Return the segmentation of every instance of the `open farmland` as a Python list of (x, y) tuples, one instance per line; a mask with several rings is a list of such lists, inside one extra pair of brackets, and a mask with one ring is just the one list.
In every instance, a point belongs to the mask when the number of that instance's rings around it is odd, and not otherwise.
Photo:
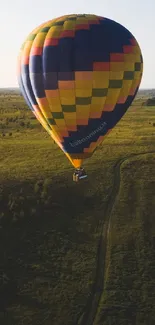
[(2, 91), (0, 95), (0, 275), (0, 324), (5, 325), (129, 325), (154, 325), (155, 321), (155, 203), (155, 107), (142, 106), (143, 96), (139, 95), (124, 117), (106, 139), (97, 149), (92, 157), (84, 163), (89, 179), (78, 184), (72, 183), (72, 175), (73, 169), (65, 156), (46, 132), (35, 119), (22, 98), (16, 91), (10, 92)]

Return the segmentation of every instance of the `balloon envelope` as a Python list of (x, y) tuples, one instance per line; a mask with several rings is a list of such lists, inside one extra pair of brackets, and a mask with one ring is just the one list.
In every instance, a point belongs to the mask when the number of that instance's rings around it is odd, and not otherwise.
[(85, 14), (83, 15), (68, 15), (48, 21), (32, 31), (25, 41), (20, 51), (18, 63), (18, 77), (20, 88), (27, 103), (32, 111), (43, 126), (52, 137), (67, 156), (75, 167), (80, 167), (83, 159), (90, 157), (97, 146), (119, 121), (130, 106), (137, 92), (142, 78), (143, 62), (141, 51), (139, 46), (133, 35), (123, 26), (112, 20), (94, 15)]

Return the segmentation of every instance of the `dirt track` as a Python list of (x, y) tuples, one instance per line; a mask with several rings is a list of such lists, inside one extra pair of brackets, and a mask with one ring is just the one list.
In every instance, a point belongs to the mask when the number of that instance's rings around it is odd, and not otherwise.
[(105, 207), (104, 215), (104, 219), (101, 226), (101, 233), (97, 251), (96, 268), (96, 272), (91, 292), (84, 310), (83, 310), (81, 315), (77, 322), (77, 325), (95, 325), (95, 320), (102, 293), (103, 293), (104, 289), (104, 283), (106, 258), (108, 239), (109, 241), (109, 235), (111, 220), (111, 213), (115, 203), (117, 197), (119, 193), (120, 183), (120, 170), (121, 166), (125, 161), (135, 157), (147, 154), (151, 154), (155, 153), (155, 150), (150, 152), (144, 152), (127, 156), (118, 160), (114, 166), (114, 180), (112, 189)]

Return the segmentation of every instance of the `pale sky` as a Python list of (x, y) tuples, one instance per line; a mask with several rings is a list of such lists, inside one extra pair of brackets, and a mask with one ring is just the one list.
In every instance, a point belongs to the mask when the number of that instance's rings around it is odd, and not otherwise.
[(0, 13), (0, 28), (1, 32), (0, 47), (0, 87), (14, 87), (18, 86), (16, 74), (16, 65), (18, 53), (21, 45), (29, 33), (37, 26), (49, 20), (62, 15), (76, 13), (88, 13), (95, 14), (112, 19), (120, 23), (130, 30), (130, 31), (136, 38), (141, 48), (144, 61), (144, 71), (141, 88), (155, 88), (155, 0), (53, 0), (1, 0)]

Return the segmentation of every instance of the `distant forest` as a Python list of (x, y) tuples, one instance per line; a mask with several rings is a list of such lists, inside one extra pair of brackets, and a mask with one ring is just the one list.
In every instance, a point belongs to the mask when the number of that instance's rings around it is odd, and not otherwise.
[(155, 97), (151, 97), (153, 98), (149, 98), (146, 102), (145, 105), (150, 106), (155, 106)]

